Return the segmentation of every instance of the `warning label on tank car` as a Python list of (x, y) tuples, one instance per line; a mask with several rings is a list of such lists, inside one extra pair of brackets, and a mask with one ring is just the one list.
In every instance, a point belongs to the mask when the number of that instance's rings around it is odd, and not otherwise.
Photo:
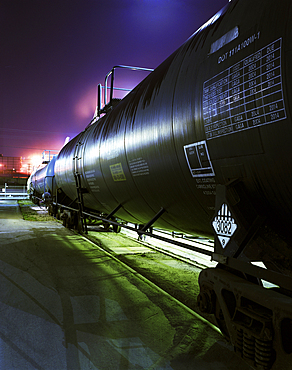
[(147, 162), (141, 157), (137, 158), (136, 158), (129, 161), (129, 165), (132, 176), (140, 176), (149, 175), (149, 167)]
[(110, 165), (110, 169), (112, 176), (113, 180), (116, 181), (125, 181), (126, 179), (121, 163), (116, 163), (118, 164)]
[(190, 144), (184, 146), (184, 150), (189, 169), (193, 177), (214, 176), (214, 171), (211, 162), (207, 146), (206, 141), (201, 141), (199, 142)]
[(224, 203), (220, 209), (219, 210), (212, 223), (212, 225), (219, 240), (222, 247), (223, 248), (225, 248), (227, 244), (230, 240), (237, 228), (237, 225), (228, 208), (227, 204)]
[(204, 82), (203, 89), (203, 116), (206, 135), (207, 140), (215, 138), (282, 120), (286, 118), (286, 112), (284, 102), (282, 87), (281, 56), (282, 39), (281, 38), (243, 59), (239, 62), (210, 79)]

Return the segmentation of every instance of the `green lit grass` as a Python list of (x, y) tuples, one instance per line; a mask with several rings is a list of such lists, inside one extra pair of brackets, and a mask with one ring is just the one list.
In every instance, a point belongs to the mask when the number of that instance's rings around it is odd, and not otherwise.
[(45, 207), (39, 207), (29, 200), (19, 200), (18, 202), (23, 219), (27, 221), (53, 221), (56, 219), (55, 218), (49, 215)]

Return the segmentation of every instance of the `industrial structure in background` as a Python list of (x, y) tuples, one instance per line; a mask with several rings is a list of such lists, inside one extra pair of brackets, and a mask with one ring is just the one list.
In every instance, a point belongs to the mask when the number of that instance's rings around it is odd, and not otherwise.
[(10, 185), (26, 185), (28, 177), (30, 176), (33, 171), (38, 169), (44, 165), (50, 162), (53, 157), (59, 153), (55, 150), (44, 150), (41, 156), (37, 157), (37, 161), (34, 160), (34, 157), (32, 158), (15, 157), (7, 156), (0, 154), (0, 186), (5, 184)]
[(33, 158), (13, 157), (0, 155), (0, 199), (22, 199), (28, 197), (27, 192), (27, 181), (32, 172), (43, 167), (45, 165), (50, 162), (50, 161), (57, 152), (53, 150), (46, 150), (42, 152), (42, 156), (38, 157), (39, 161), (35, 162)]
[(13, 185), (25, 185), (28, 178), (32, 171), (32, 165), (29, 160), (25, 160), (21, 157), (7, 157), (0, 153), (0, 185), (8, 184)]

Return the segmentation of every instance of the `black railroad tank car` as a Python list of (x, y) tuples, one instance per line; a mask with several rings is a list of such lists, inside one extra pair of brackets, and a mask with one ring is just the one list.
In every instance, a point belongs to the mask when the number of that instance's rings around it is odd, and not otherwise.
[[(203, 313), (213, 314), (222, 331), (229, 337), (237, 352), (256, 368), (288, 369), (291, 362), (292, 312), (292, 251), (290, 237), (292, 202), (291, 144), (292, 140), (291, 104), (292, 94), (292, 4), (290, 0), (233, 0), (197, 31), (178, 49), (123, 99), (67, 144), (60, 152), (55, 163), (55, 177), (57, 190), (73, 201), (77, 198), (76, 186), (81, 189), (85, 208), (104, 215), (110, 214), (125, 221), (144, 225), (154, 218), (156, 227), (207, 236), (215, 236), (215, 252), (212, 258), (219, 262), (217, 268), (203, 271), (200, 277), (200, 292), (198, 304)], [(267, 280), (278, 286), (277, 292), (261, 288), (261, 279)], [(262, 261), (268, 269), (252, 267), (250, 261)]]
[(57, 157), (53, 157), (51, 161), (44, 167), (33, 171), (28, 180), (27, 185), (27, 190), (29, 194), (32, 201), (38, 203), (42, 199), (44, 199), (44, 195), (50, 195), (54, 194), (56, 190), (56, 186), (54, 173), (54, 169), (56, 158)]
[(157, 222), (156, 226), (205, 235), (213, 233), (210, 220), (214, 213), (216, 184), (224, 184), (234, 179), (241, 179), (250, 198), (258, 209), (270, 213), (272, 222), (288, 231), (291, 220), (291, 122), (289, 102), (291, 98), (291, 33), (289, 25), (291, 7), (289, 1), (282, 1), (276, 4), (271, 1), (232, 1), (227, 7), (217, 14), (142, 82), (109, 113), (76, 137), (62, 149), (56, 162), (55, 171), (57, 185), (74, 200), (76, 196), (74, 173), (76, 169), (82, 176), (82, 185), (89, 191), (84, 196), (85, 207), (108, 213), (120, 203), (123, 207), (116, 213), (119, 218), (142, 224), (151, 219), (162, 206), (166, 211)]

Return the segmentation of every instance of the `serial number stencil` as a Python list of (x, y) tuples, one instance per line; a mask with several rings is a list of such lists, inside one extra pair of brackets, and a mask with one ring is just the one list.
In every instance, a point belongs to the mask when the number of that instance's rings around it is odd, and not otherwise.
[(282, 40), (281, 38), (254, 53), (210, 79), (204, 82), (203, 89), (203, 114), (205, 131), (207, 140), (229, 134), (281, 120), (286, 119), (286, 114), (283, 96), (282, 86), (281, 63), (281, 52)]

